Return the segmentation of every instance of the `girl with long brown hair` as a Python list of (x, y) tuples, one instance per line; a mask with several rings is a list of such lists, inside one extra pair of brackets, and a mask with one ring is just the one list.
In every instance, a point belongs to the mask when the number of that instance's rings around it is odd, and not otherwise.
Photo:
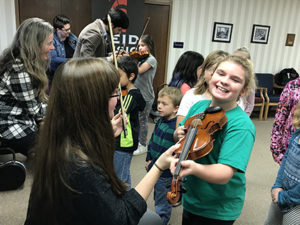
[(25, 224), (107, 224), (111, 225), (130, 224), (137, 224), (147, 209), (146, 200), (163, 170), (169, 168), (172, 153), (175, 147), (170, 148), (156, 163), (152, 170), (146, 175), (136, 187), (127, 191), (124, 183), (118, 179), (113, 167), (114, 143), (114, 134), (122, 132), (122, 121), (120, 119), (118, 129), (113, 129), (111, 122), (117, 100), (120, 96), (120, 92), (117, 87), (120, 79), (120, 75), (113, 65), (100, 58), (79, 58), (70, 60), (60, 66), (55, 74), (45, 121), (37, 147), (37, 154), (34, 178), (30, 199), (27, 218)]

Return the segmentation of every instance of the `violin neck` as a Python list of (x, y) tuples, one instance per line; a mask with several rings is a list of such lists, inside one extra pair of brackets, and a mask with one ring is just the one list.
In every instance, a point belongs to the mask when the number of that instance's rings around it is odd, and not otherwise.
[(180, 154), (180, 156), (175, 169), (173, 177), (178, 177), (181, 170), (181, 167), (180, 162), (181, 162), (187, 159), (190, 149), (193, 143), (195, 138), (198, 131), (198, 129), (196, 128), (190, 128), (186, 136), (186, 139), (183, 146), (182, 151)]

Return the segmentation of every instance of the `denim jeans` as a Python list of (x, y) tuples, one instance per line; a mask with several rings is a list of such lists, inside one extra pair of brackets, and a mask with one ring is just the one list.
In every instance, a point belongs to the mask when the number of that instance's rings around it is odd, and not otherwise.
[(132, 188), (131, 187), (131, 181), (130, 170), (130, 166), (132, 158), (133, 153), (131, 152), (125, 152), (116, 150), (114, 154), (114, 167), (118, 177), (119, 177), (119, 179), (128, 184), (128, 189)]
[(144, 146), (148, 145), (147, 144), (148, 125), (148, 120), (150, 112), (153, 102), (153, 101), (149, 102), (146, 102), (146, 105), (143, 111), (139, 112), (139, 120), (140, 128), (139, 139), (139, 143), (143, 145)]
[[(172, 177), (160, 177), (155, 185), (154, 190), (155, 209), (157, 214), (160, 216), (163, 222), (163, 225), (167, 225), (170, 219), (172, 210), (172, 205), (168, 203), (166, 196), (167, 192), (170, 191), (171, 191), (171, 189), (170, 185), (172, 181)], [(167, 185), (169, 185), (168, 189), (167, 186)]]

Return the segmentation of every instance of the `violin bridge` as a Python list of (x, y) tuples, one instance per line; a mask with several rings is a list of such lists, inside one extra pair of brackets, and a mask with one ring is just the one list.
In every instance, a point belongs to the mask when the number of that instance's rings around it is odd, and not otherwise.
[(202, 120), (198, 118), (194, 119), (191, 123), (191, 127), (195, 127), (203, 125), (202, 124)]

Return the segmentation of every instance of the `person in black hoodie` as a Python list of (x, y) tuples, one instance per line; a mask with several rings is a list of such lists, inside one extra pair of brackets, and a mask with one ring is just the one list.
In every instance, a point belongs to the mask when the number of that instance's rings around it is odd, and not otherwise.
[[(122, 89), (123, 94), (122, 95), (124, 108), (125, 108), (128, 120), (127, 129), (128, 134), (125, 138), (124, 132), (120, 133), (122, 134), (116, 138), (115, 152), (114, 157), (114, 164), (115, 170), (119, 178), (124, 182), (128, 184), (129, 189), (131, 185), (130, 166), (133, 153), (138, 147), (138, 140), (140, 128), (139, 121), (139, 111), (143, 111), (146, 103), (139, 89), (134, 86), (134, 82), (138, 74), (138, 68), (136, 60), (128, 56), (124, 56), (118, 60), (118, 64), (120, 76), (120, 81)], [(118, 101), (115, 112), (115, 114), (120, 113), (121, 109), (120, 101)]]

